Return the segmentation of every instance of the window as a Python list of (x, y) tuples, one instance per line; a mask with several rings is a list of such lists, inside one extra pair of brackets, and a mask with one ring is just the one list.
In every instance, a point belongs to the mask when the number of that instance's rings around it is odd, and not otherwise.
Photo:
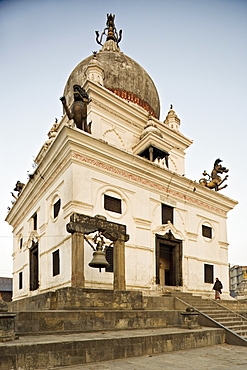
[(60, 210), (61, 204), (61, 199), (59, 199), (54, 203), (53, 208), (53, 214), (54, 220), (58, 215)]
[(104, 197), (104, 207), (106, 210), (114, 212), (119, 213), (121, 214), (122, 212), (121, 199), (116, 198), (105, 194)]
[(23, 238), (20, 238), (19, 243), (19, 248), (21, 249), (23, 245)]
[(52, 253), (53, 265), (53, 276), (59, 275), (60, 273), (60, 265), (59, 250), (56, 250), (56, 251)]
[(205, 237), (212, 239), (212, 228), (208, 226), (202, 225), (202, 235)]
[(106, 254), (106, 258), (107, 262), (111, 265), (109, 266), (104, 270), (107, 272), (114, 272), (113, 259), (113, 247), (110, 246), (105, 250)]
[(23, 274), (21, 271), (19, 274), (19, 289), (20, 291), (23, 287)]
[(169, 220), (172, 224), (173, 222), (173, 207), (163, 204), (162, 205), (162, 224), (167, 224)]
[(37, 230), (37, 213), (36, 213), (32, 216), (33, 222), (33, 230)]
[(213, 275), (213, 267), (214, 267), (213, 265), (205, 264), (204, 265), (204, 282), (207, 283), (213, 283), (214, 280)]
[(37, 290), (39, 286), (39, 252), (38, 243), (35, 243), (33, 240), (30, 250), (30, 291)]

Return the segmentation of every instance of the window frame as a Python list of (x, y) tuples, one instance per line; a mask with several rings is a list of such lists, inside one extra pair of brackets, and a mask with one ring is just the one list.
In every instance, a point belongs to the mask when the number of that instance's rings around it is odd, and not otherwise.
[(53, 252), (52, 253), (52, 276), (54, 277), (58, 275), (60, 275), (60, 250), (58, 249)]
[(58, 216), (60, 212), (61, 208), (61, 199), (59, 198), (54, 202), (53, 203), (53, 208), (52, 206), (53, 214), (53, 219), (55, 220)]
[(208, 264), (204, 264), (204, 283), (209, 284), (213, 284), (214, 280), (214, 265)]
[(122, 200), (121, 198), (117, 198), (107, 194), (104, 194), (104, 209), (108, 211), (120, 214), (122, 214)]
[(106, 267), (105, 270), (107, 272), (114, 272), (114, 250), (113, 246), (108, 246), (110, 247), (107, 247), (105, 251), (106, 255), (106, 259), (110, 266)]
[(23, 272), (21, 272), (23, 271), (19, 272), (18, 276), (19, 280), (19, 290), (23, 289)]
[(202, 236), (206, 238), (211, 239), (213, 238), (213, 230), (211, 226), (208, 226), (203, 224), (202, 227)]
[[(166, 204), (162, 203), (161, 206), (161, 224), (164, 225), (168, 223), (169, 220), (173, 225), (174, 221), (174, 207), (170, 206)], [(165, 213), (165, 210), (168, 211), (166, 215)], [(169, 213), (170, 211), (170, 215)]]

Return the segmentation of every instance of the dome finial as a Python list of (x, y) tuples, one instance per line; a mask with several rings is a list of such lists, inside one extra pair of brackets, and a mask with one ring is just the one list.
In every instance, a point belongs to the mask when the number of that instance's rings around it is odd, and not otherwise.
[(106, 23), (107, 27), (105, 28), (104, 29), (99, 39), (99, 31), (95, 31), (96, 35), (96, 42), (102, 46), (102, 39), (105, 34), (106, 37), (106, 41), (112, 40), (118, 45), (121, 40), (122, 36), (122, 30), (119, 31), (119, 35), (116, 29), (114, 21), (115, 17), (115, 15), (109, 14), (107, 14), (107, 21)]

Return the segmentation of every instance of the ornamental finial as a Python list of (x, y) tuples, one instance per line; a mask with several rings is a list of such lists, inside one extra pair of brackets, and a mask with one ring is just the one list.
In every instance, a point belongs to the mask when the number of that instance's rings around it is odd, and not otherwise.
[(111, 40), (113, 40), (118, 45), (121, 40), (122, 36), (122, 30), (119, 31), (119, 33), (117, 32), (114, 21), (115, 17), (115, 15), (109, 14), (107, 14), (107, 19), (106, 26), (108, 27), (104, 28), (104, 29), (99, 39), (99, 31), (95, 31), (96, 35), (96, 42), (102, 46), (102, 39), (105, 34), (106, 38), (106, 41)]

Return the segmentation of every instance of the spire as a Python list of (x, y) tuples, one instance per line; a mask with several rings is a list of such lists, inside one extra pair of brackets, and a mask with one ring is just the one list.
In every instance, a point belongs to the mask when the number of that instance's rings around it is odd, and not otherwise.
[(170, 109), (168, 113), (164, 122), (170, 128), (174, 130), (179, 131), (180, 125), (180, 120), (173, 109), (173, 105), (171, 103), (170, 108)]
[[(116, 50), (119, 49), (118, 45), (121, 40), (122, 36), (122, 30), (119, 31), (119, 33), (117, 32), (114, 21), (115, 17), (115, 15), (109, 14), (107, 14), (107, 19), (106, 26), (108, 27), (104, 28), (104, 29), (100, 37), (99, 36), (99, 31), (95, 31), (96, 35), (96, 41), (99, 45), (103, 46), (102, 50), (106, 44), (109, 44), (109, 45), (105, 48), (109, 50), (109, 48), (110, 43), (115, 45), (115, 47), (111, 47), (110, 49)], [(104, 45), (102, 44), (102, 40), (104, 35), (106, 36), (106, 41)]]

